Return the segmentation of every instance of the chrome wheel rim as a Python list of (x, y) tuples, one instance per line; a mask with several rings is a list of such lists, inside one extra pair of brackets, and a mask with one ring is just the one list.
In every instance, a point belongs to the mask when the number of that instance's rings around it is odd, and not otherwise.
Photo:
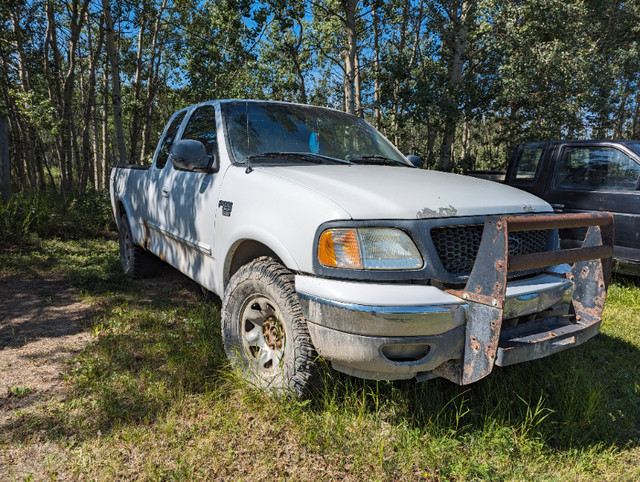
[(274, 373), (280, 370), (283, 361), (286, 339), (284, 329), (281, 321), (281, 314), (274, 303), (264, 296), (255, 296), (246, 301), (241, 312), (241, 336), (243, 347), (250, 361), (263, 373)]

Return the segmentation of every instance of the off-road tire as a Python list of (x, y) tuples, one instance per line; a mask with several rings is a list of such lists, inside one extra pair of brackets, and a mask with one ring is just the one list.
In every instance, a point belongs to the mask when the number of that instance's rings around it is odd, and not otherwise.
[(268, 257), (261, 257), (243, 266), (233, 275), (225, 292), (222, 304), (222, 337), (226, 353), (233, 367), (249, 382), (268, 392), (303, 397), (309, 393), (309, 389), (318, 383), (318, 371), (314, 362), (317, 356), (313, 346), (294, 286), (294, 276), (277, 261)]
[(127, 277), (134, 278), (140, 278), (153, 276), (158, 271), (158, 262), (157, 258), (140, 246), (135, 244), (127, 216), (123, 214), (118, 224), (119, 238), (119, 246), (120, 258), (124, 273)]

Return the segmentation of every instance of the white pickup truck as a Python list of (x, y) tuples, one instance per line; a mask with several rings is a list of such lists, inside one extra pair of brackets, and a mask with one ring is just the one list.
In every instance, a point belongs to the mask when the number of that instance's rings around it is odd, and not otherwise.
[[(111, 200), (120, 235), (120, 256), (127, 276), (150, 275), (159, 257), (222, 298), (222, 337), (231, 363), (261, 387), (302, 395), (315, 380), (317, 355), (329, 360), (335, 369), (355, 376), (374, 379), (427, 379), (440, 376), (459, 384), (469, 384), (489, 374), (493, 368), (538, 358), (581, 344), (598, 332), (609, 278), (613, 222), (608, 213), (557, 215), (547, 203), (523, 191), (488, 181), (419, 169), (419, 158), (405, 156), (363, 119), (330, 109), (279, 102), (224, 100), (201, 103), (174, 113), (163, 132), (151, 166), (116, 166), (111, 173)], [(582, 248), (559, 250), (557, 229), (568, 227), (588, 227)]]

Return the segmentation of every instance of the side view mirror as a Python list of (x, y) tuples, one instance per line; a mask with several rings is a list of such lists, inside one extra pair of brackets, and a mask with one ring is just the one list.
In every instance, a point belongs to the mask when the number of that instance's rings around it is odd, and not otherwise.
[(173, 144), (170, 151), (172, 165), (178, 170), (194, 172), (212, 173), (217, 172), (219, 167), (217, 160), (208, 155), (205, 147), (201, 142), (196, 140), (184, 139)]
[(412, 163), (414, 167), (418, 168), (422, 168), (423, 167), (423, 163), (422, 159), (418, 156), (413, 154), (410, 154), (405, 157)]

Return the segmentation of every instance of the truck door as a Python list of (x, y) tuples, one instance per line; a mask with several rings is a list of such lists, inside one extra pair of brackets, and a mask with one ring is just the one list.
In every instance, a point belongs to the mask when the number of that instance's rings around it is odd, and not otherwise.
[[(614, 258), (640, 259), (640, 192), (638, 188), (640, 176), (640, 164), (634, 155), (617, 145), (604, 144), (598, 145), (570, 144), (562, 145), (556, 155), (556, 164), (544, 195), (558, 212), (609, 211), (614, 215), (615, 229), (615, 239)], [(565, 233), (567, 240), (565, 244), (569, 247), (577, 245), (578, 236)]]
[(171, 181), (172, 171), (172, 163), (168, 162), (170, 149), (178, 134), (182, 122), (187, 111), (183, 110), (176, 113), (169, 122), (155, 152), (154, 161), (148, 173), (149, 178), (148, 189), (146, 196), (148, 204), (144, 221), (146, 234), (146, 248), (163, 259), (168, 247), (165, 232), (168, 223), (167, 214), (169, 187)]
[[(217, 197), (222, 175), (217, 173), (196, 172), (180, 170), (172, 166), (170, 177), (167, 184), (165, 220), (166, 224), (166, 234), (171, 247), (166, 254), (166, 261), (206, 287), (212, 290), (214, 269), (213, 248)], [(179, 138), (201, 141), (210, 157), (210, 163), (220, 159), (217, 138), (218, 129), (215, 105), (202, 105), (192, 112), (187, 119), (185, 126)]]

